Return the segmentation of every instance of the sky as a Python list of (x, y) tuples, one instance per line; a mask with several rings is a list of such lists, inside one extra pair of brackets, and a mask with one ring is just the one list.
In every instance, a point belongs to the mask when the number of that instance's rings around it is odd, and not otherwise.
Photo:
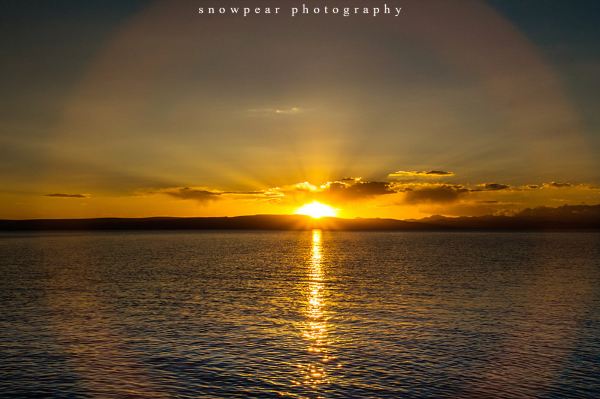
[[(314, 200), (332, 206), (341, 217), (421, 218), (436, 214), (451, 216), (513, 213), (529, 207), (600, 203), (600, 74), (600, 5), (594, 1), (509, 0), (475, 1), (418, 0), (386, 1), (390, 7), (403, 7), (400, 16), (289, 15), (289, 8), (303, 4), (299, 1), (232, 0), (212, 1), (3, 1), (0, 7), (0, 88), (0, 219), (47, 218), (180, 216), (228, 216), (252, 214), (287, 214)], [(198, 15), (198, 7), (221, 6), (282, 7), (280, 15)], [(359, 6), (382, 7), (385, 1), (310, 1), (311, 7)]]

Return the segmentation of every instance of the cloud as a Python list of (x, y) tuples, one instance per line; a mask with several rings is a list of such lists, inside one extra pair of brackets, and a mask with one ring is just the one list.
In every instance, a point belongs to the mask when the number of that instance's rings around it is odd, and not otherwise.
[(298, 107), (291, 107), (285, 108), (287, 107), (277, 108), (261, 108), (249, 109), (248, 112), (253, 115), (265, 116), (272, 115), (292, 115), (299, 114), (305, 111), (303, 108)]
[(325, 188), (322, 192), (325, 197), (341, 200), (352, 200), (369, 198), (382, 195), (391, 194), (396, 192), (392, 187), (391, 183), (387, 182), (376, 182), (378, 181), (368, 182), (358, 181), (354, 180), (350, 182), (347, 178), (346, 180), (327, 183)]
[(362, 177), (345, 177), (339, 180), (340, 181), (346, 183), (357, 183), (361, 181), (362, 181)]
[(364, 181), (359, 177), (347, 177), (339, 180), (326, 182), (320, 185), (315, 185), (308, 182), (303, 182), (280, 188), (270, 189), (264, 192), (279, 192), (281, 197), (288, 197), (299, 201), (303, 201), (313, 199), (332, 202), (345, 202), (372, 198), (378, 196), (397, 193), (392, 183), (388, 182), (372, 181)]
[(161, 193), (168, 195), (172, 197), (184, 200), (194, 200), (200, 203), (206, 203), (214, 200), (218, 200), (222, 194), (221, 192), (210, 191), (205, 189), (201, 189), (186, 187), (177, 187), (179, 188), (174, 188), (162, 190)]
[(405, 194), (404, 203), (410, 204), (429, 203), (450, 203), (458, 201), (460, 197), (468, 193), (468, 189), (461, 185), (453, 185), (441, 184), (439, 185), (427, 185), (408, 187), (404, 190)]
[[(559, 191), (550, 201), (592, 202), (599, 189), (588, 185), (572, 185), (568, 183), (548, 183), (541, 185), (528, 184), (517, 186), (492, 182), (475, 184), (444, 183), (437, 181), (412, 181), (408, 180), (392, 181), (364, 180), (360, 177), (345, 177), (340, 179), (317, 184), (306, 181), (287, 185), (266, 187), (253, 190), (228, 190), (222, 187), (192, 186), (171, 187), (147, 192), (153, 194), (161, 194), (182, 200), (191, 200), (203, 204), (215, 201), (263, 202), (286, 206), (292, 206), (316, 200), (350, 210), (352, 204), (359, 203), (363, 206), (418, 206), (419, 212), (461, 215), (488, 214), (498, 214), (522, 209), (526, 205), (546, 204), (550, 200), (542, 191), (565, 187), (573, 188)], [(440, 171), (431, 171), (426, 173), (452, 173)]]
[(516, 216), (518, 217), (531, 219), (532, 218), (549, 218), (562, 221), (582, 220), (582, 221), (594, 219), (600, 221), (600, 205), (566, 205), (555, 208), (546, 206), (533, 208), (527, 208), (520, 211)]
[(401, 170), (388, 174), (388, 178), (433, 178), (450, 177), (456, 175), (452, 172), (439, 170), (421, 171), (404, 171)]
[(563, 182), (565, 183), (559, 182), (552, 182), (548, 183), (545, 183), (541, 186), (544, 188), (564, 188), (571, 187), (574, 186), (570, 183)]
[(511, 202), (492, 200), (472, 200), (468, 197), (452, 203), (443, 203), (433, 204), (429, 207), (425, 208), (428, 213), (437, 214), (448, 216), (472, 216), (495, 215), (500, 215), (513, 214), (514, 212), (522, 207), (520, 204)]
[(480, 190), (487, 191), (494, 191), (505, 190), (510, 188), (510, 186), (508, 185), (496, 183), (486, 183), (478, 185), (478, 189), (474, 189), (473, 191), (482, 191)]
[(43, 195), (46, 197), (65, 198), (87, 198), (91, 197), (87, 194), (77, 194), (57, 193), (52, 193), (51, 194), (47, 194)]
[(270, 188), (265, 190), (243, 191), (224, 191), (216, 189), (203, 187), (189, 187), (173, 187), (157, 190), (141, 191), (142, 194), (162, 194), (183, 200), (193, 200), (202, 204), (223, 199), (276, 199), (284, 195), (279, 188)]

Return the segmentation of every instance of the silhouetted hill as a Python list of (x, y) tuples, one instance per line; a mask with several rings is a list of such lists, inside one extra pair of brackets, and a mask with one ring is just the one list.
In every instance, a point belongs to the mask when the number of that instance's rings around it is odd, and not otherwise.
[(555, 208), (543, 207), (526, 209), (512, 216), (498, 216), (490, 215), (474, 217), (467, 217), (449, 218), (441, 216), (435, 216), (419, 220), (418, 222), (444, 229), (483, 230), (548, 230), (581, 229), (600, 229), (600, 205), (566, 205)]
[(230, 217), (206, 217), (178, 218), (168, 217), (134, 218), (55, 219), (9, 220), (0, 220), (0, 231), (76, 230), (301, 230), (317, 228), (332, 230), (364, 230), (411, 231), (442, 230), (580, 230), (600, 229), (600, 205), (566, 205), (558, 208), (536, 208), (524, 210), (513, 216), (498, 216), (460, 217), (454, 218), (435, 216), (418, 220), (325, 218), (316, 220), (306, 216), (296, 215), (261, 215)]

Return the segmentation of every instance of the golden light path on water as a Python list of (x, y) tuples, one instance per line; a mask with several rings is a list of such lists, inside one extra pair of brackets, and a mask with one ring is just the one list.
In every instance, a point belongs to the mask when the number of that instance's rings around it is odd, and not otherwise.
[(328, 341), (329, 326), (326, 311), (324, 272), (322, 263), (323, 251), (321, 230), (315, 229), (312, 233), (312, 239), (311, 254), (307, 279), (308, 283), (307, 288), (306, 317), (305, 328), (303, 334), (308, 343), (308, 362), (299, 366), (302, 372), (302, 384), (316, 388), (325, 383), (330, 382), (326, 366), (336, 358), (329, 354)]

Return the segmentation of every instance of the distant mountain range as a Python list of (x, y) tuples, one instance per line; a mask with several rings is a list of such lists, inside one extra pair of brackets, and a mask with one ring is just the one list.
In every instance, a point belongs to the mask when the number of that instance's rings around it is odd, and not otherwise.
[(425, 231), (496, 230), (509, 231), (532, 230), (600, 230), (600, 205), (566, 205), (556, 208), (540, 208), (526, 209), (512, 216), (498, 216), (494, 215), (471, 217), (452, 217), (436, 216), (415, 220), (404, 220), (369, 218), (346, 219), (336, 218), (313, 219), (307, 216), (297, 215), (260, 215), (229, 217), (192, 217), (188, 218), (170, 217), (130, 218), (59, 219), (0, 220), (0, 231), (83, 230), (302, 230), (318, 228), (332, 230), (366, 231), (370, 230), (389, 231)]

